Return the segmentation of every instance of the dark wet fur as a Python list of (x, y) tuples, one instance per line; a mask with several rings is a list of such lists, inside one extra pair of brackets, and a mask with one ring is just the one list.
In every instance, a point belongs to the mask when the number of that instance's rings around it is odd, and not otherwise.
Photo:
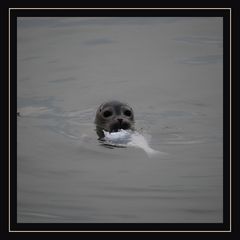
[(96, 132), (99, 137), (99, 139), (103, 139), (104, 138), (104, 134), (103, 130), (107, 131), (108, 132), (116, 132), (120, 130), (121, 129), (125, 129), (125, 130), (129, 129), (134, 130), (134, 116), (133, 109), (127, 104), (117, 101), (109, 101), (111, 102), (102, 103), (104, 104), (100, 105), (96, 113), (95, 121), (96, 127)]

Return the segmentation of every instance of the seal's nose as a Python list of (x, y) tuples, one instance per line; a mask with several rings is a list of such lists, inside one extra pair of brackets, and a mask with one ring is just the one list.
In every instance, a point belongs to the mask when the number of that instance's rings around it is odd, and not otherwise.
[(121, 126), (123, 119), (119, 118), (118, 120)]

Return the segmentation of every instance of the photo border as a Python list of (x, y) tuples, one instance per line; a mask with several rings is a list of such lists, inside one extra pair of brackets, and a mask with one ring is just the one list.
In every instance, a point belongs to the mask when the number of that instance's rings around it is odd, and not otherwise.
[[(232, 230), (232, 178), (231, 174), (232, 167), (231, 144), (231, 86), (232, 82), (231, 65), (231, 34), (231, 17), (231, 8), (116, 8), (22, 8), (9, 8), (9, 58), (9, 66), (8, 70), (9, 78), (9, 118), (10, 122), (9, 127), (9, 158), (8, 165), (9, 169), (8, 178), (9, 182), (8, 189), (9, 199), (8, 214), (9, 218), (8, 227), (9, 232), (231, 232)], [(16, 114), (17, 110), (17, 62), (16, 58), (17, 48), (17, 17), (47, 17), (52, 17), (116, 17), (223, 17), (223, 88), (224, 92), (223, 99), (223, 128), (223, 169), (224, 173), (223, 196), (224, 207), (223, 210), (223, 223), (120, 223), (35, 223), (17, 223), (17, 132), (17, 118)]]

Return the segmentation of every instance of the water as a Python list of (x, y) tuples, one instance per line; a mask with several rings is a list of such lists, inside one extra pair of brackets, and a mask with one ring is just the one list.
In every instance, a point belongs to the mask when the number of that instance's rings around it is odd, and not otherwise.
[[(50, 223), (57, 222), (96, 223), (131, 223), (135, 222), (170, 223), (210, 223), (223, 221), (223, 195), (222, 110), (223, 96), (222, 81), (222, 18), (18, 18), (17, 93), (19, 116), (17, 122), (17, 182), (17, 216), (18, 222)], [(96, 110), (101, 103), (111, 99), (127, 102), (134, 110), (138, 133), (127, 147), (104, 147), (97, 139), (93, 123)], [(159, 154), (150, 154), (151, 150)]]

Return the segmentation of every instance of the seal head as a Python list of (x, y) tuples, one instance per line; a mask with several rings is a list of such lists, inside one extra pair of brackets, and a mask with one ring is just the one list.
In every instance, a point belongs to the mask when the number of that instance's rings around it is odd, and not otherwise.
[(111, 101), (101, 104), (97, 110), (95, 120), (96, 128), (96, 132), (100, 139), (104, 137), (104, 133), (103, 130), (104, 130), (111, 133), (112, 132), (117, 132), (121, 129), (127, 130), (128, 129), (134, 130), (134, 116), (133, 109), (127, 104), (117, 101)]

